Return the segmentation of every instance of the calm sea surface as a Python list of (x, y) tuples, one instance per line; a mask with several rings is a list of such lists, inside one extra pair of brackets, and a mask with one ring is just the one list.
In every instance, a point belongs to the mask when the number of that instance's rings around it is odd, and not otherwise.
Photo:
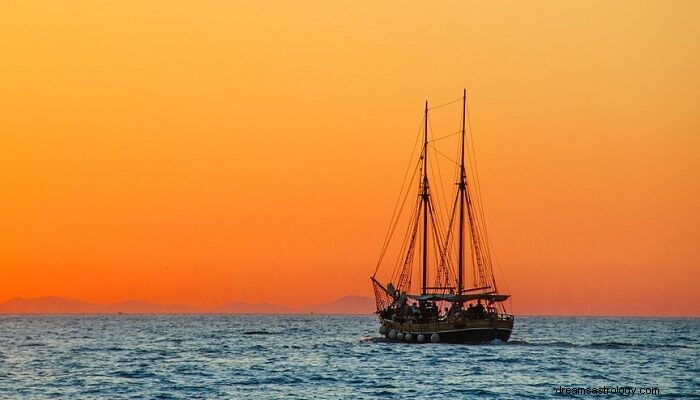
[(273, 316), (201, 315), (111, 315), (107, 316), (0, 316), (0, 398), (153, 398), (172, 399), (213, 398), (255, 399), (420, 398), (502, 399), (519, 398), (620, 398), (624, 396), (562, 396), (555, 394), (555, 387), (610, 387), (659, 388), (660, 396), (634, 394), (634, 398), (700, 398), (700, 319), (596, 318), (517, 317), (516, 328), (509, 344), (495, 343), (482, 345), (414, 344), (390, 343), (379, 337), (377, 320), (370, 316), (277, 315)]

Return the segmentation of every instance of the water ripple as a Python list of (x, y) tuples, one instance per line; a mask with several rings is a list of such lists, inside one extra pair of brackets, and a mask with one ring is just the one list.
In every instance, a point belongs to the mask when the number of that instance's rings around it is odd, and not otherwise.
[(414, 345), (390, 342), (376, 334), (377, 320), (370, 316), (235, 316), (219, 315), (157, 316), (124, 315), (120, 316), (0, 316), (0, 398), (145, 398), (168, 399), (212, 398), (298, 399), (455, 398), (484, 399), (555, 398), (554, 386), (587, 386), (594, 387), (623, 385), (659, 387), (665, 398), (689, 398), (700, 391), (698, 360), (700, 356), (700, 319), (582, 318), (518, 318), (512, 340), (508, 343), (494, 342), (476, 346), (437, 344)]

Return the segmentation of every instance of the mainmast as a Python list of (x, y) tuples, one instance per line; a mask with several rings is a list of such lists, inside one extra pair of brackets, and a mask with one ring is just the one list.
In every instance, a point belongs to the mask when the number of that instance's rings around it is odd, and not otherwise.
[(423, 176), (422, 195), (423, 209), (423, 238), (422, 265), (422, 281), (421, 294), (427, 294), (427, 273), (428, 229), (428, 203), (429, 199), (428, 188), (427, 161), (428, 151), (428, 103), (426, 99), (425, 108), (425, 112), (423, 156)]
[(466, 176), (464, 163), (465, 155), (465, 131), (466, 109), (466, 89), (464, 89), (463, 96), (463, 108), (461, 136), (461, 150), (460, 173), (460, 180), (458, 185), (459, 189), (459, 226), (458, 259), (458, 281), (457, 294), (461, 294), (464, 288), (463, 280), (464, 270), (463, 272), (464, 258), (464, 213), (465, 203), (466, 181)]
[(423, 192), (421, 196), (423, 203), (423, 282), (421, 288), (421, 294), (427, 293), (428, 279), (428, 102), (426, 99), (425, 104), (425, 130), (423, 136)]

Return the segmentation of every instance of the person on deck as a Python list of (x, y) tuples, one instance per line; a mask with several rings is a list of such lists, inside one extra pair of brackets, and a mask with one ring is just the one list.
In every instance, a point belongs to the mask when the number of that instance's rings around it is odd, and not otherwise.
[(466, 315), (467, 319), (471, 319), (470, 320), (475, 318), (475, 309), (471, 303), (469, 303), (466, 311)]
[(477, 318), (479, 319), (483, 319), (485, 316), (485, 312), (484, 307), (481, 303), (480, 299), (477, 300), (476, 310)]
[(462, 304), (460, 303), (453, 303), (452, 306), (447, 314), (452, 317), (456, 317), (457, 316), (461, 313), (462, 309)]
[(416, 302), (414, 302), (410, 308), (410, 314), (414, 319), (418, 319), (419, 318), (421, 313), (419, 308), (418, 307)]
[(430, 312), (431, 317), (434, 319), (438, 319), (439, 317), (439, 308), (437, 304), (435, 303), (431, 303)]

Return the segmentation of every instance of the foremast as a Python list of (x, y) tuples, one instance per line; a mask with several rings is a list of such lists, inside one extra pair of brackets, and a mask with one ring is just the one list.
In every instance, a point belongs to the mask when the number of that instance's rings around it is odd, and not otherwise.
[(464, 271), (464, 215), (466, 195), (466, 173), (464, 164), (465, 154), (465, 131), (466, 109), (466, 89), (464, 89), (463, 96), (463, 107), (461, 137), (461, 149), (460, 172), (460, 179), (458, 184), (459, 196), (459, 216), (458, 249), (458, 271), (457, 294), (461, 294), (464, 289), (464, 283), (463, 279)]

